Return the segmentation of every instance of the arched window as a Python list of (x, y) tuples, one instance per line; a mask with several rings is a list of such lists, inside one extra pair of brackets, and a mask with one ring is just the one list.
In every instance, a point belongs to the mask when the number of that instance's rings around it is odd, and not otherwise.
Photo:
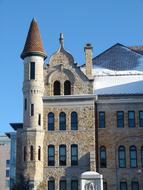
[(49, 145), (48, 148), (48, 165), (50, 166), (54, 166), (55, 164), (55, 149), (54, 145)]
[(54, 87), (53, 94), (56, 95), (60, 95), (61, 93), (60, 94), (61, 88), (61, 86), (59, 81), (55, 81), (54, 83)]
[(60, 166), (66, 165), (66, 145), (60, 145), (59, 148), (59, 165), (62, 165)]
[(126, 154), (125, 147), (124, 146), (120, 146), (118, 150), (118, 159), (119, 167), (121, 168), (125, 168), (126, 166)]
[(54, 130), (54, 113), (50, 112), (48, 115), (48, 131), (50, 131)]
[(78, 145), (74, 144), (72, 145), (71, 146), (71, 165), (73, 166), (74, 165), (78, 165)]
[(71, 82), (67, 80), (64, 82), (64, 95), (71, 95)]
[(78, 116), (76, 112), (72, 112), (71, 115), (71, 130), (77, 130), (78, 128)]
[(130, 147), (130, 167), (132, 168), (136, 168), (137, 166), (137, 150), (135, 146), (134, 145)]
[(52, 178), (48, 180), (48, 190), (55, 190), (55, 182), (54, 178)]
[(30, 146), (30, 159), (32, 162), (33, 158), (33, 146)]
[(67, 189), (67, 185), (66, 180), (60, 180), (59, 187), (60, 185), (60, 190), (66, 190)]
[(26, 145), (25, 147), (24, 145), (24, 161), (26, 161), (27, 155)]
[(141, 165), (143, 168), (143, 145), (141, 148)]
[(106, 157), (106, 148), (103, 146), (101, 146), (100, 149), (100, 167), (102, 168), (106, 168), (107, 167), (107, 163), (105, 162), (107, 162)]
[(38, 159), (40, 162), (41, 158), (41, 147), (39, 145), (38, 150)]
[(63, 112), (62, 111), (59, 115), (59, 129), (62, 130), (66, 130), (66, 114)]

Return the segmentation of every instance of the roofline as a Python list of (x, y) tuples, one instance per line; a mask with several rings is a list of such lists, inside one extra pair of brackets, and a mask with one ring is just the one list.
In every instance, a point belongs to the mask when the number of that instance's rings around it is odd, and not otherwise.
[(26, 57), (31, 56), (40, 56), (44, 58), (44, 61), (47, 57), (46, 53), (39, 51), (32, 51), (30, 52), (21, 52), (23, 53), (19, 56), (23, 59)]
[(18, 130), (16, 129), (22, 129), (23, 127), (23, 123), (10, 123), (11, 127), (16, 131)]

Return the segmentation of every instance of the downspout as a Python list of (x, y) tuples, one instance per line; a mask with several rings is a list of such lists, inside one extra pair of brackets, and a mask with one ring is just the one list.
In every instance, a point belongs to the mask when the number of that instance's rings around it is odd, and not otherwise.
[(99, 172), (99, 162), (98, 147), (98, 112), (97, 103), (98, 97), (97, 95), (94, 102), (95, 110), (95, 152), (96, 166), (96, 171)]

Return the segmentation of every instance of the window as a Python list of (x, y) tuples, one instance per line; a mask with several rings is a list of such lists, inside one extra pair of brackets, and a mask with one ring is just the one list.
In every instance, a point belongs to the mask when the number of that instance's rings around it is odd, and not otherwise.
[(38, 150), (38, 159), (40, 162), (41, 158), (41, 147), (39, 145)]
[(131, 190), (139, 190), (139, 183), (136, 181), (132, 181), (131, 186)]
[(105, 128), (105, 112), (99, 112), (99, 128)]
[(136, 168), (137, 166), (137, 151), (135, 146), (131, 146), (130, 149), (130, 167), (132, 168)]
[(143, 127), (143, 111), (139, 111), (139, 127)]
[(48, 115), (48, 130), (50, 131), (54, 130), (54, 113), (50, 112)]
[(135, 126), (135, 112), (133, 111), (129, 111), (128, 114), (128, 127), (130, 128), (134, 128)]
[(107, 190), (107, 182), (103, 182), (103, 190)]
[(38, 114), (38, 124), (40, 127), (41, 123), (41, 114)]
[(31, 104), (31, 116), (34, 116), (34, 104)]
[(78, 165), (78, 146), (76, 144), (72, 144), (74, 145), (71, 145), (71, 165), (73, 166), (74, 165)]
[(26, 146), (24, 146), (24, 161), (26, 161), (27, 153)]
[(66, 180), (60, 180), (60, 190), (66, 190), (67, 189), (66, 185), (67, 187)]
[(51, 180), (49, 180), (48, 183), (48, 190), (55, 190), (55, 180), (53, 179)]
[(59, 165), (63, 166), (66, 165), (66, 145), (60, 145), (59, 148)]
[(119, 167), (121, 168), (125, 168), (126, 166), (126, 156), (125, 147), (124, 146), (120, 146), (118, 150), (118, 159)]
[(120, 182), (120, 190), (127, 190), (127, 182)]
[(143, 145), (141, 148), (141, 165), (143, 168)]
[(24, 109), (26, 112), (27, 108), (27, 99), (25, 97), (24, 102)]
[(122, 111), (117, 111), (117, 128), (123, 128), (124, 126), (124, 112)]
[(8, 189), (10, 186), (10, 180), (6, 180), (5, 183), (5, 185)]
[(106, 168), (107, 167), (106, 158), (106, 148), (103, 146), (101, 146), (100, 149), (100, 167), (102, 168)]
[(6, 170), (6, 177), (9, 177), (9, 170)]
[(55, 149), (54, 145), (49, 145), (48, 148), (48, 165), (50, 166), (54, 166), (55, 164)]
[(59, 81), (55, 81), (54, 84), (54, 90), (53, 94), (56, 95), (60, 95), (60, 89), (61, 91), (60, 87), (61, 89), (60, 85), (61, 86)]
[(30, 79), (35, 79), (35, 62), (31, 62), (30, 65)]
[(10, 165), (10, 160), (6, 160), (6, 167), (9, 167)]
[(71, 85), (70, 80), (69, 82), (68, 80), (64, 82), (64, 95), (71, 95)]
[(66, 114), (63, 112), (62, 111), (59, 115), (59, 126), (60, 130), (66, 130)]
[(78, 190), (78, 180), (71, 180), (71, 190)]
[(32, 162), (33, 158), (33, 146), (30, 146), (30, 159)]
[(71, 115), (71, 130), (77, 130), (78, 128), (78, 116), (76, 112), (72, 112)]

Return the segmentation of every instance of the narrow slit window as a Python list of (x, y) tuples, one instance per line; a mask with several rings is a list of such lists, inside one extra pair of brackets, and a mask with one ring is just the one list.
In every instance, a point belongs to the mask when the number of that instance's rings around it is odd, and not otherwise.
[(34, 116), (34, 104), (31, 104), (31, 116)]
[(41, 126), (41, 114), (38, 114), (38, 125)]
[(38, 150), (38, 159), (40, 162), (41, 158), (41, 147), (39, 145)]
[(143, 127), (143, 111), (139, 111), (139, 127)]
[(35, 79), (35, 62), (31, 62), (30, 65), (30, 79)]
[(33, 150), (33, 146), (30, 146), (30, 160), (32, 161), (34, 157), (34, 155), (32, 154), (34, 154)]
[(27, 157), (27, 153), (26, 146), (24, 146), (24, 161), (26, 161)]
[(27, 108), (27, 98), (25, 98), (24, 101), (24, 109), (26, 112)]

